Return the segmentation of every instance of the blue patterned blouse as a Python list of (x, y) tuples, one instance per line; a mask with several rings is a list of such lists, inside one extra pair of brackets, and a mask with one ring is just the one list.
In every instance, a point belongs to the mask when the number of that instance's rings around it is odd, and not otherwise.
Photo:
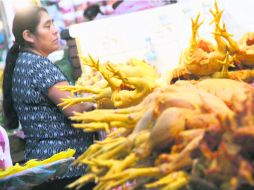
[[(46, 159), (54, 154), (71, 148), (76, 149), (76, 156), (77, 156), (84, 152), (93, 141), (93, 134), (86, 134), (81, 130), (72, 128), (70, 120), (64, 116), (58, 108), (47, 96), (48, 88), (61, 81), (68, 81), (64, 75), (48, 58), (28, 52), (21, 52), (16, 62), (16, 63), (13, 75), (12, 90), (12, 95), (15, 109), (16, 109), (20, 122), (25, 134), (26, 145), (25, 148), (25, 160), (35, 159)], [(84, 167), (78, 168), (70, 167), (63, 176), (59, 176), (59, 178), (74, 177), (84, 174)]]

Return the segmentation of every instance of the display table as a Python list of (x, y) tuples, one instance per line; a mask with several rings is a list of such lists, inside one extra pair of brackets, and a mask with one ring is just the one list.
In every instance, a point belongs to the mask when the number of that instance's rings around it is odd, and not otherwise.
[(47, 164), (42, 165), (25, 170), (4, 178), (0, 178), (0, 184), (1, 190), (29, 190), (33, 188), (35, 186), (39, 185), (53, 177), (57, 175), (59, 175), (63, 174), (68, 167), (72, 162), (74, 159), (74, 157), (70, 157), (72, 158), (63, 159)]

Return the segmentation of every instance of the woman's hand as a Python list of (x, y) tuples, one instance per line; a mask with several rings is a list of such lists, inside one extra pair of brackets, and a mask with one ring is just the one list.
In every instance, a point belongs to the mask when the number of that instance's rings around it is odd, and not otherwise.
[[(62, 103), (62, 99), (64, 98), (75, 97), (70, 92), (66, 91), (62, 91), (57, 88), (57, 86), (66, 86), (70, 84), (66, 81), (62, 81), (62, 82), (57, 83), (48, 89), (48, 97), (55, 103), (53, 104), (60, 105), (58, 104)], [(65, 116), (70, 117), (71, 115), (72, 117), (74, 112), (78, 112), (91, 111), (95, 109), (96, 108), (94, 104), (89, 102), (84, 102), (86, 103), (82, 103), (69, 106), (67, 108), (63, 109), (64, 108), (59, 106), (60, 110), (61, 109)]]
[(86, 102), (81, 104), (83, 105), (85, 111), (91, 111), (95, 109), (96, 109), (96, 107), (94, 103)]

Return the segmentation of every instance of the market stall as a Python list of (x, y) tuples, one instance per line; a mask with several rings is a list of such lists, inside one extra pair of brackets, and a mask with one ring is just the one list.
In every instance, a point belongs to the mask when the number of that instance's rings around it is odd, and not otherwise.
[[(70, 119), (77, 122), (73, 126), (88, 132), (103, 130), (108, 134), (104, 140), (93, 145), (77, 159), (76, 163), (84, 163), (90, 166), (87, 174), (68, 186), (79, 187), (90, 181), (97, 181), (96, 189), (110, 189), (129, 182), (134, 189), (231, 189), (253, 189), (253, 173), (252, 156), (253, 152), (250, 147), (253, 143), (253, 86), (253, 42), (251, 30), (252, 21), (246, 20), (245, 16), (235, 19), (236, 6), (238, 11), (252, 5), (251, 0), (241, 7), (235, 0), (233, 8), (227, 10), (229, 1), (219, 4), (201, 1), (192, 7), (188, 4), (180, 4), (162, 7), (157, 9), (76, 25), (69, 28), (70, 36), (76, 39), (80, 62), (85, 68), (76, 86), (71, 88), (63, 87), (62, 90), (66, 90), (80, 94), (78, 99), (66, 99), (62, 105), (67, 106), (80, 102), (89, 101), (99, 105), (97, 110), (86, 113), (78, 113)], [(99, 103), (103, 98), (112, 103), (110, 108)], [(147, 40), (149, 45), (147, 49)]]

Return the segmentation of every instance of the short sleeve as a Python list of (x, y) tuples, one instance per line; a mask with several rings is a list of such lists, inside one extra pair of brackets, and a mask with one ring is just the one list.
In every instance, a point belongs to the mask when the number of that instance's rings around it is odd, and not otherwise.
[(46, 58), (42, 58), (41, 60), (37, 61), (33, 64), (32, 75), (32, 83), (36, 89), (38, 89), (45, 94), (49, 93), (48, 92), (48, 89), (57, 83), (63, 81), (67, 81), (67, 79), (65, 76), (58, 67), (55, 66), (50, 60)]

